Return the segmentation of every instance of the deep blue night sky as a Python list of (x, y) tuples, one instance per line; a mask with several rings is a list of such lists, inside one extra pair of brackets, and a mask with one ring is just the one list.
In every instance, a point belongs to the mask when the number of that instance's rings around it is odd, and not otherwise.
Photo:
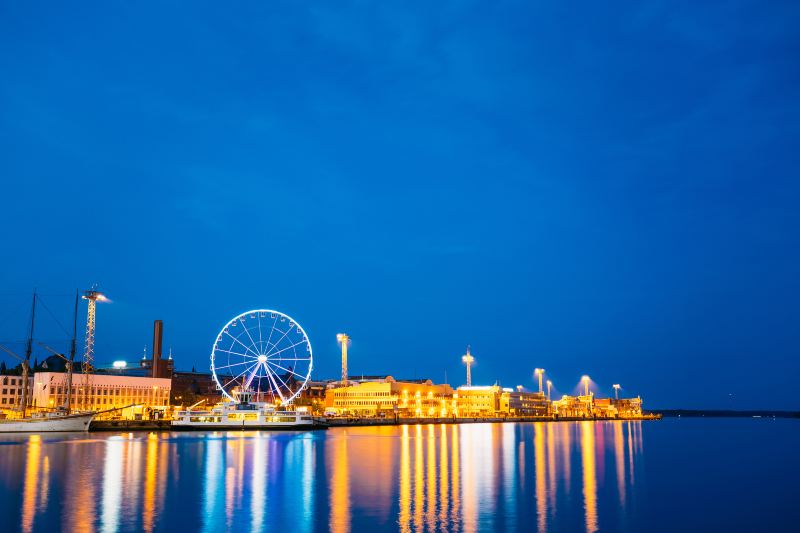
[[(193, 2), (159, 2), (156, 8), (122, 2), (41, 5), (0, 1), (0, 227), (0, 342), (24, 339), (30, 292), (36, 287), (62, 323), (70, 322), (70, 292), (96, 282), (115, 301), (98, 309), (98, 360), (136, 359), (151, 342), (152, 319), (161, 318), (179, 368), (207, 368), (209, 348), (219, 328), (236, 313), (259, 306), (283, 310), (304, 325), (315, 348), (315, 378), (338, 376), (337, 331), (352, 335), (351, 374), (378, 373), (464, 382), (460, 356), (469, 342), (477, 359), (474, 382), (533, 386), (533, 367), (544, 367), (560, 392), (572, 392), (582, 373), (590, 374), (604, 395), (617, 381), (652, 407), (800, 408), (793, 387), (800, 372), (800, 184), (798, 178), (800, 123), (800, 6), (795, 2), (650, 2), (626, 6), (597, 3), (533, 6), (531, 2), (362, 2), (301, 8), (296, 2), (253, 2), (249, 6)], [(65, 344), (66, 334), (43, 312), (41, 338)]]

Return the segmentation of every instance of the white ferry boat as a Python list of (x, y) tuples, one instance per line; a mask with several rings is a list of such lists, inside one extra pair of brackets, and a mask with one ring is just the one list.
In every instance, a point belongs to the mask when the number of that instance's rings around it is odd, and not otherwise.
[(174, 429), (191, 430), (289, 430), (316, 429), (324, 427), (322, 423), (315, 421), (311, 414), (306, 409), (301, 407), (294, 410), (277, 410), (273, 404), (262, 402), (252, 402), (252, 391), (243, 391), (236, 394), (238, 401), (229, 401), (218, 404), (209, 410), (202, 410), (190, 409), (177, 412), (171, 424)]

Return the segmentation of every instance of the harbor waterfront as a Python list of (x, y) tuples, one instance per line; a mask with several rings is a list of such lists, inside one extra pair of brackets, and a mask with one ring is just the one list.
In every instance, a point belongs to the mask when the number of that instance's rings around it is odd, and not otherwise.
[[(78, 290), (76, 292), (73, 319), (74, 328), (69, 357), (40, 342), (52, 355), (41, 364), (30, 365), (34, 339), (37, 293), (33, 294), (29, 331), (24, 358), (1, 344), (3, 351), (20, 361), (12, 375), (2, 375), (2, 402), (0, 406), (0, 433), (74, 431), (76, 416), (84, 417), (83, 430), (126, 428), (162, 429), (165, 420), (169, 429), (213, 430), (322, 428), (331, 425), (370, 425), (420, 423), (621, 419), (630, 420), (652, 419), (660, 416), (643, 411), (641, 397), (619, 398), (620, 384), (612, 384), (613, 397), (601, 398), (596, 395), (597, 386), (587, 374), (580, 378), (577, 395), (562, 395), (559, 400), (552, 397), (553, 381), (544, 379), (545, 369), (536, 367), (533, 372), (539, 391), (532, 391), (523, 386), (473, 385), (471, 368), (477, 362), (468, 345), (461, 359), (466, 369), (466, 384), (453, 389), (449, 383), (435, 384), (431, 379), (396, 379), (390, 375), (350, 377), (348, 370), (349, 335), (341, 332), (335, 336), (341, 347), (341, 380), (312, 381), (313, 352), (311, 342), (302, 326), (290, 316), (273, 309), (255, 309), (238, 314), (222, 326), (212, 346), (209, 373), (175, 371), (171, 350), (167, 359), (162, 357), (164, 322), (154, 320), (152, 354), (131, 365), (125, 360), (115, 360), (109, 369), (95, 369), (93, 345), (97, 301), (109, 300), (94, 288), (84, 293), (87, 304), (86, 349), (79, 383), (74, 380), (73, 365), (77, 335)], [(55, 371), (60, 365), (65, 371)]]
[(656, 424), (633, 421), (597, 421), (519, 424), (411, 425), (392, 427), (331, 428), (327, 431), (289, 432), (129, 433), (0, 435), (0, 509), (4, 518), (3, 531), (51, 531), (56, 523), (65, 531), (240, 531), (357, 532), (370, 528), (389, 531), (632, 531), (793, 531), (800, 511), (793, 503), (793, 485), (800, 471), (800, 460), (793, 449), (800, 438), (800, 426), (793, 420), (741, 418), (733, 419), (666, 419)]

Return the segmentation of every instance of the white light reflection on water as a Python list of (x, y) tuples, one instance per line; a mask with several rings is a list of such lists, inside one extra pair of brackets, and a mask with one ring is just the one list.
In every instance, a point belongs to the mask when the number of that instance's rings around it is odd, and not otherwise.
[(223, 525), (219, 515), (219, 510), (224, 508), (220, 503), (222, 490), (224, 486), (224, 479), (222, 475), (222, 463), (224, 459), (223, 440), (215, 434), (211, 434), (205, 444), (205, 472), (203, 484), (203, 499), (204, 505), (202, 518), (203, 518), (202, 531), (207, 532), (221, 531)]
[(117, 531), (119, 524), (119, 515), (122, 492), (121, 493), (122, 481), (123, 453), (124, 442), (123, 437), (112, 437), (106, 441), (106, 448), (104, 461), (102, 510), (101, 517), (103, 532), (112, 532)]
[(262, 531), (264, 527), (265, 509), (267, 505), (268, 494), (266, 488), (266, 481), (269, 458), (268, 455), (269, 449), (267, 445), (268, 436), (260, 434), (256, 434), (253, 441), (252, 463), (251, 496), (251, 501), (250, 514), (251, 524), (250, 531), (255, 532), (253, 533)]

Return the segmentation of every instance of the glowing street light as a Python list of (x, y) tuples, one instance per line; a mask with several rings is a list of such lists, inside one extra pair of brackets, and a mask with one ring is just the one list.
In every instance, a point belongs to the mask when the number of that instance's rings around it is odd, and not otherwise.
[(552, 382), (551, 380), (547, 380), (546, 382), (547, 388), (547, 400), (550, 401), (551, 399), (551, 392)]
[(613, 386), (615, 394), (615, 399), (619, 401), (618, 392), (621, 387), (619, 384), (614, 384)]
[(542, 381), (543, 377), (544, 369), (540, 368), (536, 368), (534, 372), (538, 376), (539, 392), (541, 395), (543, 392), (543, 385)]
[(337, 336), (337, 342), (341, 343), (342, 357), (342, 385), (347, 385), (348, 379), (347, 357), (348, 345), (350, 341), (350, 337), (344, 333), (338, 333)]
[(588, 396), (589, 394), (589, 385), (590, 379), (588, 375), (584, 375), (581, 379), (584, 385), (584, 390), (585, 394), (583, 395)]
[(466, 367), (467, 386), (470, 387), (471, 385), (471, 365), (474, 363), (475, 359), (471, 354), (470, 350), (470, 346), (468, 345), (466, 354), (462, 356), (462, 362), (465, 363)]

